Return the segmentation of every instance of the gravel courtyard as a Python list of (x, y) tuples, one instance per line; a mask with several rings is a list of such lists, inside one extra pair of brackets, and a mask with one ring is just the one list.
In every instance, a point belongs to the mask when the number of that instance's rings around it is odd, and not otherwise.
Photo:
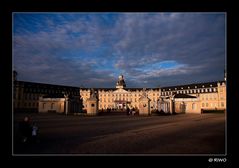
[(87, 155), (182, 155), (193, 154), (197, 155), (220, 154), (224, 154), (226, 146), (225, 114), (183, 114), (167, 116), (128, 116), (124, 115), (102, 116), (77, 116), (71, 115), (67, 116), (58, 114), (29, 114), (31, 120), (36, 122), (39, 127), (39, 137), (37, 143), (22, 144), (19, 139), (18, 124), (26, 114), (14, 114), (13, 119), (13, 155)]

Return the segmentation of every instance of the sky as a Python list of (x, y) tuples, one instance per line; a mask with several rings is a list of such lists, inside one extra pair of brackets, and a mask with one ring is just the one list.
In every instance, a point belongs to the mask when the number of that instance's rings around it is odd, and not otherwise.
[(90, 12), (84, 13), (35, 13), (13, 13), (13, 28), (12, 32), (13, 44), (13, 67), (18, 73), (17, 79), (23, 81), (91, 88), (89, 87), (102, 88), (114, 88), (120, 74), (123, 74), (127, 87), (131, 88), (138, 87), (152, 88), (187, 84), (223, 80), (226, 66), (226, 13), (163, 13), (159, 12), (153, 13), (105, 13), (94, 13)]

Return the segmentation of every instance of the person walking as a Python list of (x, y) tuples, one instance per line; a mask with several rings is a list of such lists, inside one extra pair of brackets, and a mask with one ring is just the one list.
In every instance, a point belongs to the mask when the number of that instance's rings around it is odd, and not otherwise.
[(25, 143), (29, 141), (31, 136), (31, 130), (32, 132), (31, 127), (29, 116), (28, 118), (27, 115), (21, 123), (20, 121), (20, 131), (22, 138), (22, 142)]
[(35, 143), (37, 142), (38, 131), (38, 127), (36, 123), (37, 122), (33, 122), (32, 127), (32, 142)]

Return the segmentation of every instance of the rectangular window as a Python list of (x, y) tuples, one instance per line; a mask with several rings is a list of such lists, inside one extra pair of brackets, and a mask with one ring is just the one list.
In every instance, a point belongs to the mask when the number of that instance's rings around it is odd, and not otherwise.
[(16, 90), (14, 88), (14, 99), (16, 99)]
[(18, 97), (19, 101), (21, 98), (21, 94), (19, 92)]
[(222, 101), (221, 103), (221, 107), (224, 107), (224, 103)]
[(51, 104), (51, 109), (55, 108), (54, 107), (54, 103)]
[(193, 102), (192, 107), (193, 110), (196, 109), (196, 104), (194, 103)]

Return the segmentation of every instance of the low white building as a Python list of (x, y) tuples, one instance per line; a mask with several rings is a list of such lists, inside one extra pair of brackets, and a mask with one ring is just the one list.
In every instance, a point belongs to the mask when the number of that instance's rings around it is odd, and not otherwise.
[(82, 112), (82, 99), (78, 96), (74, 97), (61, 94), (55, 94), (53, 95), (46, 95), (39, 98), (39, 104), (38, 109), (40, 113), (53, 112), (58, 113), (62, 113), (66, 114), (71, 113), (78, 113)]
[(199, 105), (200, 103), (200, 101), (198, 97), (185, 94), (176, 94), (174, 95), (162, 98), (159, 99), (159, 103), (158, 105), (159, 109), (157, 110), (161, 111), (161, 110), (166, 113), (201, 113), (201, 109)]

